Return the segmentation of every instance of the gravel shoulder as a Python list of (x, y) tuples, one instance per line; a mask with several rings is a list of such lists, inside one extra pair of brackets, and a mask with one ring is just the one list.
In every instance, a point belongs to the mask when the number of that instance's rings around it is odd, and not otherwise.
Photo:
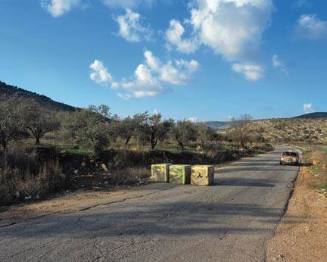
[(286, 213), (278, 227), (273, 238), (267, 242), (267, 256), (266, 261), (270, 262), (277, 261), (311, 262), (327, 261), (327, 246), (326, 242), (327, 228), (327, 196), (312, 186), (318, 175), (311, 172), (309, 167), (302, 167), (300, 174), (297, 180), (293, 195), (289, 202), (288, 208)]

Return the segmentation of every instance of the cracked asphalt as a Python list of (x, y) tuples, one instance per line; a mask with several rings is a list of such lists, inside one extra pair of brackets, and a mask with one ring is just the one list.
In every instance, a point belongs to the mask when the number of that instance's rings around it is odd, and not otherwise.
[(265, 261), (266, 240), (271, 237), (285, 210), (293, 187), (293, 183), (297, 176), (300, 167), (279, 166), (279, 157), (282, 150), (287, 148), (279, 148), (274, 152), (252, 158), (248, 158), (227, 165), (216, 170), (215, 185), (210, 187), (180, 186), (168, 184), (151, 184), (134, 189), (113, 199), (108, 199), (108, 203), (78, 212), (43, 216), (0, 228), (0, 261), (148, 261)]

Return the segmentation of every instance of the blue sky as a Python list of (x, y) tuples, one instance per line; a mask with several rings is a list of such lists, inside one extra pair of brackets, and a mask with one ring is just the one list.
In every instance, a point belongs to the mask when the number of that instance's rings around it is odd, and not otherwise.
[(177, 119), (194, 118), (201, 120), (223, 120), (246, 113), (256, 118), (283, 117), (298, 115), (304, 112), (327, 111), (327, 73), (327, 2), (323, 0), (301, 0), (297, 1), (269, 0), (73, 0), (0, 0), (0, 80), (50, 97), (55, 100), (76, 106), (84, 107), (91, 104), (108, 104), (113, 113), (125, 116), (145, 111), (153, 112), (158, 111), (165, 116)]

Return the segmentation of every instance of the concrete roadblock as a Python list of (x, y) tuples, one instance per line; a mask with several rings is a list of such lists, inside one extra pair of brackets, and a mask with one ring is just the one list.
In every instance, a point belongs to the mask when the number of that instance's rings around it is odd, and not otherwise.
[(157, 182), (169, 183), (169, 167), (172, 165), (167, 163), (165, 164), (157, 164), (151, 165), (151, 180)]
[(194, 185), (205, 186), (209, 186), (214, 184), (214, 166), (210, 165), (195, 165), (197, 166), (192, 166), (191, 177), (191, 184)]
[(191, 180), (191, 166), (189, 165), (171, 165), (169, 168), (169, 182), (175, 184), (181, 184), (183, 185), (190, 184)]

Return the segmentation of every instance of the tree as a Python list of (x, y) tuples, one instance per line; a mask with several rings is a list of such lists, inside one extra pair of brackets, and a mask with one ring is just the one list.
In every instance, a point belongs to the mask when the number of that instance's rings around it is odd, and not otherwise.
[(185, 149), (185, 145), (190, 142), (196, 140), (196, 130), (195, 126), (192, 122), (185, 120), (181, 121), (178, 121), (171, 131), (172, 135), (175, 139), (178, 144), (183, 151)]
[(36, 145), (40, 145), (40, 139), (47, 133), (59, 129), (60, 125), (59, 121), (56, 118), (54, 112), (45, 109), (38, 104), (34, 102), (30, 102), (28, 103), (24, 103), (22, 110), (23, 124), (25, 128), (30, 135), (34, 137)]
[(22, 125), (20, 113), (21, 112), (20, 108), (20, 104), (15, 101), (7, 101), (5, 102), (1, 102), (0, 105), (0, 143), (4, 151), (5, 151), (6, 153), (9, 142), (16, 139), (20, 137), (22, 133)]
[(133, 118), (136, 124), (135, 135), (138, 144), (140, 144), (141, 143), (143, 145), (147, 144), (149, 141), (149, 135), (150, 131), (149, 124), (149, 113), (147, 112), (143, 112), (145, 113), (136, 114)]
[(162, 123), (161, 122), (157, 131), (157, 136), (158, 140), (162, 143), (163, 142), (170, 137), (169, 136), (171, 130), (174, 126), (175, 123), (173, 119), (167, 119), (169, 120), (164, 120)]
[(231, 121), (232, 136), (234, 137), (234, 140), (238, 142), (241, 148), (245, 148), (247, 143), (249, 139), (249, 134), (248, 129), (250, 121), (251, 123), (252, 118), (250, 115), (244, 114), (246, 115), (242, 115), (238, 118), (233, 118)]
[(150, 116), (148, 120), (149, 133), (151, 149), (154, 150), (157, 145), (159, 141), (164, 141), (167, 137), (167, 135), (171, 129), (173, 125), (173, 121), (172, 120), (168, 120), (162, 121), (162, 117), (161, 114), (155, 114), (151, 116)]
[(200, 123), (196, 124), (197, 137), (200, 143), (202, 149), (203, 151), (208, 141), (212, 140), (215, 134), (214, 130), (207, 126), (207, 125), (203, 123)]
[(138, 128), (138, 122), (136, 118), (134, 117), (127, 117), (126, 119), (120, 120), (114, 122), (112, 127), (113, 133), (114, 133), (116, 137), (120, 137), (124, 141), (124, 145), (127, 147), (129, 143), (133, 136), (135, 136)]
[[(91, 147), (95, 154), (97, 154), (101, 152), (109, 145), (112, 132), (110, 124), (110, 120), (103, 115), (94, 110), (95, 107), (91, 107), (94, 109), (84, 109), (78, 110), (72, 113), (67, 114), (63, 121), (62, 125), (64, 130), (68, 136), (75, 143), (87, 147)], [(110, 116), (109, 113), (105, 115)]]
[(110, 119), (112, 116), (110, 112), (110, 107), (106, 105), (101, 105), (97, 106), (93, 105), (90, 105), (88, 108), (89, 111), (93, 112), (102, 116), (108, 119)]

